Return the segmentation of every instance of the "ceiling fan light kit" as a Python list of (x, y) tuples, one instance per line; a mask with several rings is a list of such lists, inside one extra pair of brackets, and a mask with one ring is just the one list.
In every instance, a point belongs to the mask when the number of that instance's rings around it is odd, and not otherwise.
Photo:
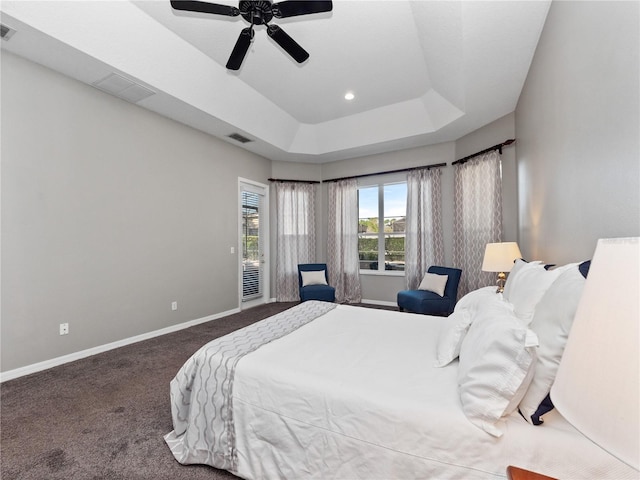
[(309, 54), (280, 27), (269, 23), (274, 18), (284, 18), (332, 11), (332, 1), (310, 0), (289, 0), (273, 4), (270, 0), (240, 0), (238, 8), (231, 6), (192, 0), (171, 0), (172, 9), (178, 10), (228, 16), (242, 16), (251, 26), (242, 30), (225, 67), (231, 70), (238, 70), (242, 64), (253, 38), (255, 25), (265, 25), (269, 36), (298, 63), (302, 63), (309, 58)]

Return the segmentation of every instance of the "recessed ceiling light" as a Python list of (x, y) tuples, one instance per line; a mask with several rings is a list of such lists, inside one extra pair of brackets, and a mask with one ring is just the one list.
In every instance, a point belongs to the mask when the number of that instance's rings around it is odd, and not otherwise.
[(344, 97), (347, 100), (353, 100), (355, 97), (355, 95), (351, 92), (347, 92)]

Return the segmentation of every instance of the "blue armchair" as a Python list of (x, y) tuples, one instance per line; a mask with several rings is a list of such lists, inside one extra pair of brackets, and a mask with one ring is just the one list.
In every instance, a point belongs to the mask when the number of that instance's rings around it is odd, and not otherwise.
[(448, 277), (443, 296), (442, 297), (436, 293), (424, 290), (406, 290), (400, 291), (397, 295), (397, 303), (400, 311), (407, 311), (415, 313), (444, 316), (448, 316), (453, 312), (457, 299), (457, 293), (462, 271), (460, 269), (436, 266), (431, 266), (427, 272), (442, 275), (447, 275)]
[[(328, 273), (326, 264), (298, 264), (299, 292), (301, 302), (309, 300), (317, 300), (331, 302), (335, 302), (335, 288), (328, 285)], [(303, 286), (302, 272), (311, 272), (314, 271), (319, 272), (324, 270), (324, 277), (326, 284), (314, 284)]]

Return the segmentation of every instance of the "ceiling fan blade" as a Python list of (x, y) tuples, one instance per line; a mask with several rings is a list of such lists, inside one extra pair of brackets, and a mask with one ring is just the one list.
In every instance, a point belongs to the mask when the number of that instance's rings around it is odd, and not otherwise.
[(238, 8), (231, 6), (212, 3), (193, 0), (171, 0), (171, 4), (172, 8), (179, 10), (197, 12), (230, 16), (237, 16), (241, 13)]
[(248, 50), (253, 36), (253, 32), (250, 26), (242, 30), (230, 56), (226, 65), (226, 68), (232, 70), (237, 70), (239, 69)]
[(309, 58), (309, 54), (296, 42), (277, 25), (268, 25), (267, 30), (268, 35), (290, 55), (295, 60), (300, 64)]
[(278, 18), (283, 18), (332, 11), (332, 1), (306, 0), (289, 0), (273, 4), (272, 9), (273, 15)]

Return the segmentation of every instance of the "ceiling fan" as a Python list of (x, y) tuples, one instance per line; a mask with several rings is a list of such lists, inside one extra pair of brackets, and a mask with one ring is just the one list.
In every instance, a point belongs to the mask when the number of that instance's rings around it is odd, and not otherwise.
[(332, 11), (332, 1), (308, 0), (291, 0), (274, 3), (270, 0), (240, 0), (238, 8), (232, 6), (192, 0), (171, 0), (171, 5), (174, 9), (179, 10), (229, 16), (233, 17), (241, 15), (251, 25), (242, 30), (225, 67), (231, 70), (239, 69), (248, 50), (254, 35), (254, 25), (260, 25), (264, 24), (267, 28), (267, 34), (291, 56), (298, 64), (303, 62), (310, 56), (305, 50), (277, 25), (269, 24), (273, 17), (284, 18)]

